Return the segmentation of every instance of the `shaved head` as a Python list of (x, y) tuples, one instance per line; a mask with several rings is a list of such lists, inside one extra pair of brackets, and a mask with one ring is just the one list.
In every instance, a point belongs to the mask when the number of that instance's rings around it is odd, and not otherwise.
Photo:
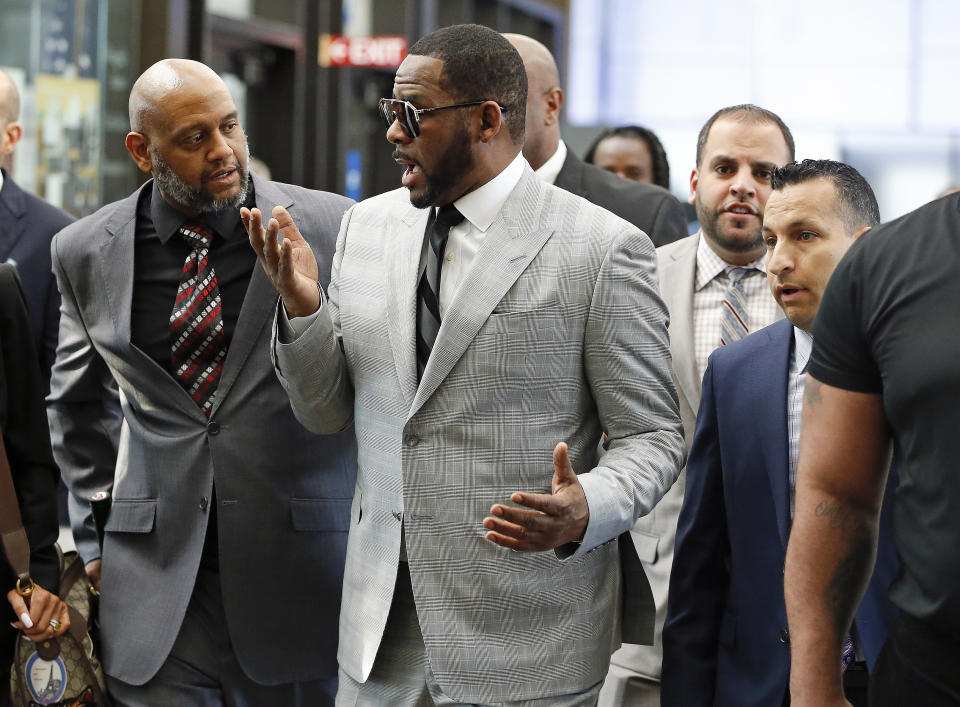
[(6, 71), (0, 69), (0, 128), (18, 120), (20, 109), (20, 99), (18, 90), (12, 79)]
[(223, 81), (211, 68), (202, 63), (185, 59), (164, 59), (151, 66), (137, 79), (131, 91), (128, 106), (131, 130), (149, 135), (157, 120), (163, 113), (164, 102), (171, 94), (187, 88), (198, 89), (202, 92), (220, 89), (227, 90)]
[(528, 86), (526, 116), (526, 137), (523, 149), (524, 156), (533, 168), (537, 169), (556, 152), (560, 140), (559, 113), (563, 99), (563, 92), (559, 85), (559, 74), (555, 59), (547, 47), (538, 41), (527, 36), (507, 32), (504, 37), (516, 48), (522, 59), (528, 79)]
[(238, 207), (245, 202), (248, 189), (247, 157), (248, 148), (236, 106), (225, 83), (211, 68), (199, 62), (181, 59), (166, 59), (154, 64), (139, 77), (132, 88), (128, 104), (131, 127), (125, 142), (128, 152), (142, 171), (151, 173), (164, 199), (187, 215)]

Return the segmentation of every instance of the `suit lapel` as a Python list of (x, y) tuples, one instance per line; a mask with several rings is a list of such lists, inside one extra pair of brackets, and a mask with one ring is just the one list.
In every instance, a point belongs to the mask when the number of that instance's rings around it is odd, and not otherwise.
[(462, 356), (494, 308), (530, 263), (555, 230), (552, 224), (541, 224), (539, 219), (550, 210), (539, 206), (545, 190), (531, 170), (526, 169), (520, 181), (489, 229), (470, 269), (443, 317), (436, 341), (409, 414), (413, 416), (436, 390)]
[[(769, 345), (763, 349), (754, 364), (754, 370), (758, 373), (752, 379), (757, 389), (755, 399), (764, 402), (753, 407), (758, 416), (754, 421), (761, 442), (764, 465), (767, 471), (776, 510), (777, 527), (784, 551), (787, 544), (790, 523), (789, 506), (789, 445), (787, 423), (787, 396), (790, 358), (793, 329), (789, 322), (783, 321), (766, 330), (765, 334), (770, 337)], [(768, 411), (777, 411), (772, 416)]]
[(693, 303), (696, 267), (696, 256), (699, 238), (691, 238), (687, 248), (680, 252), (672, 254), (670, 260), (664, 264), (661, 274), (661, 290), (671, 316), (669, 331), (674, 372), (681, 392), (687, 400), (694, 415), (699, 407), (702, 382), (697, 370), (694, 342), (693, 323)]
[(430, 209), (416, 209), (411, 206), (398, 221), (393, 224), (384, 244), (385, 267), (387, 275), (387, 303), (389, 336), (399, 381), (408, 406), (412, 404), (417, 391), (416, 338), (417, 288), (419, 269), (427, 221), (430, 213)]
[(0, 220), (0, 261), (6, 261), (14, 248), (24, 233), (25, 224), (23, 218), (26, 212), (26, 207), (23, 193), (4, 170), (4, 180), (3, 187), (0, 191), (0, 203), (7, 213)]
[[(265, 274), (261, 265), (256, 261), (251, 275), (233, 336), (231, 340), (221, 376), (217, 386), (217, 392), (211, 413), (211, 417), (222, 404), (258, 339), (260, 333), (272, 318), (276, 310), (278, 298), (276, 291)], [(268, 219), (275, 206), (280, 205), (289, 210), (294, 206), (294, 202), (268, 182), (253, 176), (257, 207)]]
[(122, 202), (108, 221), (104, 232), (98, 235), (101, 240), (99, 249), (102, 272), (101, 280), (112, 319), (115, 323), (115, 339), (119, 349), (127, 351), (133, 367), (155, 377), (160, 387), (166, 387), (170, 392), (170, 396), (187, 414), (203, 417), (203, 413), (190, 396), (169, 373), (141, 349), (132, 343), (131, 335), (132, 299), (134, 283), (134, 254), (137, 204), (143, 189), (152, 189), (152, 181), (148, 181), (144, 186)]

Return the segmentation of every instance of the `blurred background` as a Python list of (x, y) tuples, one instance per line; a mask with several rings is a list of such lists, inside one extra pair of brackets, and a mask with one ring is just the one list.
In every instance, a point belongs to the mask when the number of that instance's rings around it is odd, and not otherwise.
[(960, 95), (954, 82), (960, 74), (960, 3), (956, 0), (807, 0), (802, 4), (760, 0), (660, 0), (117, 0), (0, 0), (0, 64), (15, 77), (24, 100), (20, 118), (26, 132), (9, 166), (21, 185), (79, 217), (130, 193), (143, 179), (124, 149), (129, 88), (142, 70), (163, 57), (189, 57), (208, 63), (229, 81), (255, 154), (277, 179), (363, 198), (400, 185), (376, 107), (378, 97), (391, 95), (393, 73), (408, 44), (437, 27), (467, 21), (538, 38), (555, 53), (566, 92), (564, 136), (569, 148), (581, 156), (602, 127), (636, 123), (656, 131), (665, 146), (671, 169), (671, 190), (685, 202), (698, 129), (718, 107), (751, 101), (777, 112), (795, 133), (798, 157), (830, 157), (854, 164), (875, 187), (885, 221), (907, 212), (960, 181)]

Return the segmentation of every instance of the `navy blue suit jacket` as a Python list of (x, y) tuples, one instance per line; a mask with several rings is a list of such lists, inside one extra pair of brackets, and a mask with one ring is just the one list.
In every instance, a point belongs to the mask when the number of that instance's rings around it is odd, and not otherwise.
[[(784, 319), (712, 354), (702, 384), (702, 396), (687, 466), (686, 491), (679, 522), (663, 640), (662, 705), (690, 707), (695, 705), (780, 706), (788, 685), (790, 653), (783, 585), (783, 569), (791, 521), (789, 503), (787, 405), (789, 363), (793, 340), (793, 326)], [(887, 625), (897, 613), (885, 596), (899, 565), (892, 541), (889, 505), (897, 480), (891, 471), (881, 518), (880, 540), (875, 571), (855, 619), (864, 653), (871, 668), (885, 639)]]
[(74, 221), (73, 217), (37, 197), (22, 190), (4, 169), (2, 188), (0, 192), (0, 261), (14, 265), (19, 273), (28, 310), (30, 328), (39, 357), (44, 392), (48, 387), (57, 344), (60, 300), (51, 261), (51, 240), (58, 231)]

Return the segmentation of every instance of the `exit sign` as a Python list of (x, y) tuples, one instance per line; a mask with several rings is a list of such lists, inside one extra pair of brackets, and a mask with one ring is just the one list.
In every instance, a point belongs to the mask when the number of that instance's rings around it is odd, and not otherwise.
[(408, 44), (406, 37), (389, 35), (383, 36), (353, 37), (338, 35), (322, 34), (320, 40), (318, 61), (320, 65), (326, 67), (337, 66), (391, 68), (398, 67), (407, 54)]

